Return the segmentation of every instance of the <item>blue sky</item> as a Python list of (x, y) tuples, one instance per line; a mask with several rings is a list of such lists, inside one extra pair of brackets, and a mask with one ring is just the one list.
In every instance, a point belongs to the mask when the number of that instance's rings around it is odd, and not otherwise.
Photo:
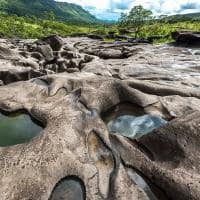
[(101, 19), (117, 20), (120, 15), (120, 13), (124, 12), (128, 12), (133, 6), (138, 5), (142, 5), (146, 8), (152, 10), (155, 15), (168, 14), (168, 15), (175, 14), (189, 13), (200, 12), (200, 0), (56, 0), (59, 1), (65, 1), (71, 3), (75, 3), (80, 5), (91, 13), (95, 15), (97, 17)]

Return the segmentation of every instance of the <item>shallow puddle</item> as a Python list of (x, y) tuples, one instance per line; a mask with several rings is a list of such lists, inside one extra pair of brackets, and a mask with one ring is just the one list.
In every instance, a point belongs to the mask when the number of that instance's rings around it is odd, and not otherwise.
[(103, 114), (103, 118), (108, 127), (109, 132), (115, 134), (119, 134), (129, 138), (136, 139), (141, 137), (166, 124), (168, 122), (167, 121), (157, 116), (146, 114), (143, 109), (134, 105), (130, 104), (121, 104), (113, 108), (106, 113)]
[(2, 147), (14, 145), (23, 143), (27, 142), (39, 134), (43, 128), (34, 120), (27, 114), (23, 112), (12, 113), (6, 114), (1, 112), (0, 115), (0, 146)]
[(54, 189), (49, 200), (84, 200), (85, 198), (85, 193), (83, 184), (78, 179), (70, 178), (66, 178), (57, 184), (57, 185)]

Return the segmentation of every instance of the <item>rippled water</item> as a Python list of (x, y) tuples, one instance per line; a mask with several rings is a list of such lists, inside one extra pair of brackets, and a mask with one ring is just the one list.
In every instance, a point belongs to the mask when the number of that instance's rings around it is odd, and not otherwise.
[(129, 137), (134, 139), (137, 138), (142, 137), (142, 136), (147, 134), (167, 123), (165, 120), (159, 117), (151, 115), (136, 116), (130, 115), (122, 115), (124, 116), (120, 116), (115, 119), (110, 121), (107, 125), (110, 132), (118, 133), (124, 136)]
[(102, 117), (107, 125), (110, 133), (114, 133), (122, 135), (131, 138), (135, 139), (141, 137), (166, 124), (168, 122), (167, 121), (157, 116), (146, 114), (143, 108), (137, 106), (129, 103), (124, 103), (126, 104), (120, 104), (110, 109), (108, 112), (104, 113)]
[(28, 141), (39, 134), (43, 128), (39, 125), (33, 121), (29, 115), (24, 113), (16, 113), (8, 114), (10, 115), (0, 113), (0, 146), (2, 147), (14, 145), (27, 142)]

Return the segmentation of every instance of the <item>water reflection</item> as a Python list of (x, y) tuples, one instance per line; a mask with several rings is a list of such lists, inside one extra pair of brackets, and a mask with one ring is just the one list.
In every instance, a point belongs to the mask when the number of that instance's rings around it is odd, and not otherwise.
[(19, 113), (4, 114), (6, 113), (0, 113), (0, 146), (2, 147), (14, 145), (27, 142), (28, 141), (39, 134), (43, 128), (32, 120), (32, 118), (27, 114), (23, 112), (22, 113), (18, 112)]
[(132, 115), (124, 115), (112, 120), (107, 124), (108, 126), (109, 131), (114, 133), (118, 133), (124, 136), (129, 137), (134, 139), (139, 138), (151, 132), (155, 129), (158, 128), (167, 123), (166, 121), (159, 117), (154, 116), (150, 115), (145, 115), (137, 117)]
[(145, 113), (143, 108), (141, 108), (132, 104), (127, 103), (125, 104), (120, 104), (115, 107), (111, 109), (107, 112), (103, 114), (103, 118), (108, 127), (110, 133), (116, 133), (134, 139), (139, 138), (166, 124), (168, 122), (167, 121), (157, 116), (151, 115)]

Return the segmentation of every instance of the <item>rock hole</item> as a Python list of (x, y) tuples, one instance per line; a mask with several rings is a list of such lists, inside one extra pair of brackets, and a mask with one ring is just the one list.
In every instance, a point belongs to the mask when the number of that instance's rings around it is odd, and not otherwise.
[(103, 119), (107, 125), (108, 129), (111, 134), (119, 134), (126, 137), (134, 139), (140, 138), (141, 137), (164, 125), (168, 122), (167, 121), (158, 116), (145, 113), (144, 109), (140, 107), (133, 104), (127, 103), (123, 103), (113, 107), (106, 112), (101, 115)]
[(10, 146), (27, 142), (31, 140), (33, 138), (40, 134), (40, 133), (43, 129), (42, 123), (38, 121), (32, 117), (24, 111), (20, 111), (12, 113), (9, 113), (4, 111), (0, 111), (0, 145), (1, 147)]
[(85, 200), (86, 198), (86, 192), (84, 184), (82, 180), (75, 176), (69, 176), (71, 177), (67, 177), (59, 181), (54, 188), (52, 193), (49, 199), (50, 200)]

